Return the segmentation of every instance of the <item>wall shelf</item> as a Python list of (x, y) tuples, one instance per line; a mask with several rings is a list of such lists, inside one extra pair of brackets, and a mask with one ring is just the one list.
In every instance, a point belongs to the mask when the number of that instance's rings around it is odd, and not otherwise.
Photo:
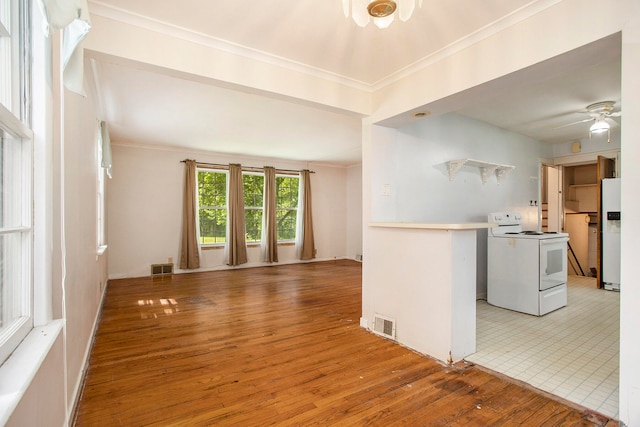
[(497, 164), (489, 162), (471, 159), (465, 159), (453, 160), (448, 162), (449, 174), (449, 180), (451, 181), (455, 180), (455, 176), (463, 166), (467, 166), (476, 167), (480, 169), (482, 181), (485, 185), (491, 175), (495, 174), (498, 184), (502, 181), (503, 178), (515, 168), (515, 166)]

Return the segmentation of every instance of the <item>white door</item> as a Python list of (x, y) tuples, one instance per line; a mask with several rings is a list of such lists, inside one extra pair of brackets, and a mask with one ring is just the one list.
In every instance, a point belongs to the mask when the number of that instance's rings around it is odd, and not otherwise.
[(560, 208), (561, 204), (560, 191), (560, 176), (558, 167), (546, 166), (547, 170), (547, 206), (548, 214), (547, 231), (552, 232), (561, 232), (561, 219)]

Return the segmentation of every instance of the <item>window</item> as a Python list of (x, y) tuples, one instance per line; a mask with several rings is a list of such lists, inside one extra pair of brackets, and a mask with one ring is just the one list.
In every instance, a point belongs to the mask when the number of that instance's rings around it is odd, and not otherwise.
[(32, 132), (25, 124), (27, 117), (26, 109), (27, 101), (25, 52), (29, 46), (25, 43), (26, 25), (20, 28), (20, 15), (27, 13), (22, 9), (28, 3), (14, 0), (0, 3), (0, 364), (6, 359), (33, 327), (32, 291), (33, 287), (32, 274), (32, 234), (33, 222), (32, 215), (33, 207), (32, 184)]
[(105, 171), (102, 165), (103, 152), (102, 133), (98, 122), (97, 137), (97, 162), (98, 168), (97, 172), (96, 211), (97, 216), (96, 220), (97, 228), (97, 241), (98, 253), (103, 252), (106, 246), (105, 223)]
[(294, 241), (296, 237), (296, 227), (298, 204), (299, 178), (290, 176), (276, 176), (276, 189), (277, 193), (276, 204), (277, 228), (278, 241)]
[(227, 176), (227, 172), (218, 172), (207, 170), (198, 170), (198, 195), (199, 217), (199, 242), (204, 245), (221, 244), (226, 243), (226, 234), (227, 212), (226, 204)]
[(261, 242), (263, 207), (264, 181), (264, 175), (253, 174), (243, 174), (243, 184), (245, 211), (245, 228), (246, 242), (251, 243)]
[[(226, 210), (227, 172), (204, 169), (198, 169), (199, 241), (201, 245), (208, 245), (225, 244), (226, 238), (227, 208)], [(296, 226), (298, 206), (299, 176), (276, 175), (277, 196), (276, 200), (278, 241), (294, 241), (296, 236)], [(247, 243), (257, 243), (261, 241), (262, 233), (262, 228), (264, 188), (264, 174), (246, 171), (243, 175), (243, 185), (245, 209), (245, 234)]]

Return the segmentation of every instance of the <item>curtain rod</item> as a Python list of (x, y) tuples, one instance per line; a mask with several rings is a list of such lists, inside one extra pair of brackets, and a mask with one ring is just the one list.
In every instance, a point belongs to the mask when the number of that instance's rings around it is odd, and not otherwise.
[[(221, 169), (228, 170), (229, 165), (212, 163), (200, 162), (196, 161), (197, 166), (210, 166)], [(248, 167), (242, 166), (242, 171), (257, 172), (263, 172), (265, 169), (258, 167)], [(276, 168), (276, 172), (287, 173), (298, 173), (302, 170), (296, 170), (282, 169)], [(187, 159), (180, 161), (181, 163), (185, 163)], [(315, 171), (309, 170), (310, 173), (315, 173)]]

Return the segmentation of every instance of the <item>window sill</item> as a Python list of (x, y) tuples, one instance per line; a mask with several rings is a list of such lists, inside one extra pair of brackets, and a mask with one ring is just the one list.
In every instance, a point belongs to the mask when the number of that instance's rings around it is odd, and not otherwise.
[[(219, 244), (217, 245), (201, 245), (200, 248), (205, 251), (214, 250), (224, 249), (224, 244)], [(277, 242), (278, 246), (295, 246), (295, 242), (293, 241), (285, 241), (281, 242)], [(250, 242), (252, 243), (247, 243), (247, 247), (259, 247), (261, 243), (254, 242)]]
[(63, 320), (55, 320), (46, 325), (37, 327), (32, 330), (14, 352), (0, 368), (0, 425), (6, 424), (31, 383), (63, 328)]

